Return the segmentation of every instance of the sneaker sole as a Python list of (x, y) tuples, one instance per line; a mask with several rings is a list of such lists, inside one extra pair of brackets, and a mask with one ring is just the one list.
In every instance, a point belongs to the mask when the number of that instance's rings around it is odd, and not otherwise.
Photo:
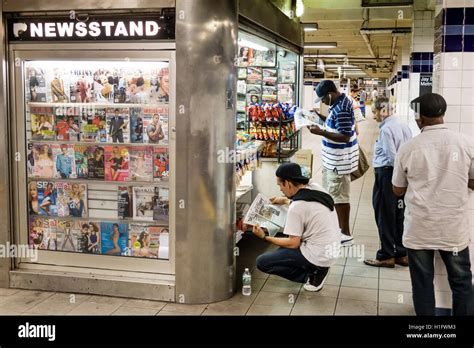
[(321, 291), (324, 285), (326, 278), (327, 280), (327, 274), (326, 276), (318, 287), (312, 286), (313, 285), (304, 284), (303, 288), (307, 291), (312, 292), (317, 292)]

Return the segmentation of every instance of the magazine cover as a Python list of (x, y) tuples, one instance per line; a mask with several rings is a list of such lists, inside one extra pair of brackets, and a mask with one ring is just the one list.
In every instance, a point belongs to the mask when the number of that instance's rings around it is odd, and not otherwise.
[(129, 181), (129, 151), (127, 147), (123, 146), (105, 146), (105, 180), (112, 181)]
[(29, 93), (27, 95), (27, 102), (47, 102), (46, 91), (46, 81), (44, 76), (44, 72), (41, 68), (31, 67), (26, 67), (26, 74), (27, 78), (26, 85), (28, 88)]
[(151, 91), (150, 77), (143, 74), (139, 72), (137, 74), (128, 78), (127, 81), (128, 85), (126, 91), (126, 103), (139, 104), (144, 104), (149, 103), (150, 99)]
[(246, 80), (238, 80), (237, 83), (237, 93), (240, 94), (246, 94), (246, 89), (247, 85), (245, 81)]
[(294, 85), (292, 84), (279, 84), (278, 87), (278, 101), (282, 103), (287, 103), (291, 105), (295, 104), (294, 103)]
[(259, 94), (248, 94), (247, 93), (246, 98), (247, 105), (260, 104), (261, 102), (261, 95)]
[(263, 85), (268, 86), (276, 86), (277, 84), (277, 70), (275, 69), (263, 69)]
[(113, 72), (108, 70), (103, 69), (98, 69), (92, 73), (93, 83), (92, 91), (93, 90), (92, 97), (94, 102), (103, 103), (114, 103), (114, 84), (113, 86), (114, 81)]
[(239, 67), (247, 67), (249, 64), (249, 48), (247, 47), (239, 46), (238, 49), (238, 58), (237, 62)]
[(61, 141), (79, 141), (80, 137), (80, 116), (81, 112), (79, 107), (72, 107), (60, 106), (54, 108), (55, 122), (54, 126), (56, 135), (56, 140)]
[(78, 221), (67, 221), (59, 220), (57, 224), (57, 250), (60, 251), (78, 252), (78, 246), (81, 234), (81, 229), (83, 224), (88, 222)]
[(75, 161), (75, 156), (74, 145), (70, 144), (56, 144), (52, 145), (51, 144), (54, 161), (54, 177), (57, 178), (68, 179), (73, 178), (77, 178), (76, 166)]
[(82, 112), (82, 119), (81, 124), (82, 130), (81, 141), (86, 142), (107, 142), (106, 117), (106, 108), (93, 108), (91, 109), (84, 109)]
[(90, 147), (85, 145), (74, 145), (75, 161), (76, 174), (76, 178), (89, 178), (88, 171), (88, 159), (90, 156), (88, 152)]
[(168, 245), (160, 242), (166, 242), (166, 239), (161, 240), (161, 234), (168, 234), (168, 227), (151, 226), (144, 224), (130, 224), (129, 237), (129, 248), (130, 256), (136, 257), (157, 258), (165, 258), (160, 256), (160, 250), (162, 255), (167, 255), (167, 251), (164, 251), (165, 248), (168, 249)]
[[(37, 182), (30, 182), (29, 185), (29, 209), (31, 214), (36, 214), (48, 216), (57, 216), (57, 193), (55, 183), (51, 182), (43, 181)], [(35, 188), (36, 185), (36, 193), (34, 192)]]
[(279, 68), (278, 79), (278, 83), (288, 84), (288, 83), (292, 84), (296, 83), (296, 62), (281, 62)]
[(81, 217), (83, 218), (88, 216), (87, 207), (87, 185), (78, 183), (56, 182), (57, 196), (57, 208), (59, 217)]
[(159, 187), (133, 187), (133, 219), (137, 220), (148, 221), (153, 221), (154, 215), (154, 209), (155, 203), (158, 199), (159, 193)]
[(143, 113), (143, 128), (144, 132), (143, 135), (144, 143), (151, 144), (168, 144), (168, 108), (166, 105), (165, 107), (147, 108), (149, 107), (144, 108)]
[(103, 146), (88, 146), (86, 152), (87, 156), (88, 176), (89, 179), (105, 179), (105, 170), (104, 155), (105, 151)]
[(245, 68), (238, 68), (238, 79), (246, 79), (247, 75), (247, 69)]
[(69, 94), (70, 90), (69, 85), (69, 74), (62, 70), (63, 69), (55, 68), (51, 71), (48, 71), (46, 78), (47, 83), (47, 87), (48, 101), (50, 100), (55, 103), (66, 103), (70, 101)]
[(168, 180), (170, 172), (169, 163), (169, 155), (168, 148), (163, 148), (155, 147), (153, 155), (153, 165), (154, 169), (153, 173), (153, 177), (155, 181), (163, 181)]
[(32, 140), (55, 140), (54, 122), (53, 111), (52, 107), (46, 107), (30, 106), (31, 124), (31, 130)]
[(107, 141), (111, 143), (129, 143), (129, 112), (128, 108), (107, 108), (106, 112), (107, 126)]
[(155, 193), (153, 213), (153, 220), (157, 222), (165, 224), (169, 224), (169, 188), (156, 188), (158, 192), (158, 198)]
[(35, 249), (52, 250), (57, 250), (57, 224), (56, 220), (52, 219), (45, 218), (39, 217), (31, 217), (29, 227), (29, 243), (30, 247)]
[(275, 87), (268, 86), (264, 86), (262, 90), (262, 102), (273, 103), (275, 103), (277, 100), (277, 88)]
[(100, 240), (101, 242), (100, 233), (100, 223), (83, 221), (78, 221), (77, 224), (80, 228), (80, 232), (77, 236), (77, 252), (95, 254), (100, 254)]
[(151, 70), (150, 87), (150, 96), (149, 103), (154, 104), (169, 103), (169, 92), (170, 88), (169, 73), (169, 62), (156, 62), (156, 69)]
[(30, 150), (27, 156), (28, 165), (27, 163), (29, 172), (31, 173), (31, 177), (40, 178), (55, 178), (55, 165), (53, 153), (51, 146), (47, 144), (28, 144), (28, 147)]
[(70, 91), (70, 102), (75, 103), (89, 103), (93, 101), (93, 94), (94, 82), (92, 76), (92, 71), (88, 70), (71, 70), (70, 73), (69, 85)]
[(132, 186), (118, 186), (118, 215), (119, 219), (133, 218), (133, 190)]
[(153, 147), (149, 146), (134, 146), (129, 148), (130, 165), (129, 168), (129, 180), (134, 181), (153, 181)]
[(248, 94), (252, 94), (259, 95), (262, 93), (262, 86), (260, 85), (249, 85), (251, 84), (247, 85), (246, 93)]
[(263, 195), (262, 194), (258, 194), (249, 209), (244, 219), (245, 224), (253, 226), (258, 224), (262, 227), (267, 228), (269, 232), (272, 236), (276, 234), (279, 230), (283, 228), (285, 224), (288, 208), (282, 205), (275, 205), (271, 204), (270, 200)]
[(144, 131), (143, 120), (143, 108), (139, 107), (134, 107), (130, 108), (130, 138), (132, 143), (143, 143), (143, 135)]
[(262, 68), (247, 68), (247, 76), (246, 80), (247, 84), (254, 84), (261, 85), (262, 83)]
[(125, 223), (121, 223), (103, 222), (100, 224), (101, 240), (101, 254), (118, 256), (122, 255), (126, 255), (128, 247), (128, 225)]

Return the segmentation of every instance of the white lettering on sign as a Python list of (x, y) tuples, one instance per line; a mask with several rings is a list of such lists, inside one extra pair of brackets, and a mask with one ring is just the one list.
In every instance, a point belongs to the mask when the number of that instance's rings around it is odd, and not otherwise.
[(31, 23), (30, 26), (30, 33), (31, 37), (43, 37), (43, 27), (42, 23)]
[(140, 37), (145, 36), (152, 37), (157, 35), (161, 29), (157, 21), (148, 20), (146, 21), (132, 21), (128, 22), (120, 21), (116, 22), (110, 21), (99, 22), (94, 20), (88, 23), (84, 22), (56, 22), (32, 23), (29, 25), (30, 37), (35, 38), (40, 38), (45, 37), (52, 38), (59, 37), (63, 38), (78, 37), (82, 38), (87, 36), (96, 37), (103, 35), (106, 37)]

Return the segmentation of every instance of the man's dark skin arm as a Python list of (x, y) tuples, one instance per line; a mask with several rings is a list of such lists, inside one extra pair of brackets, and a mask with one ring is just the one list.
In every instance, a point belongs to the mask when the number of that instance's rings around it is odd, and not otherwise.
[(470, 179), (468, 183), (468, 187), (472, 190), (474, 190), (474, 179)]
[(393, 186), (392, 191), (393, 189), (393, 193), (398, 197), (399, 197), (403, 196), (406, 193), (407, 189), (406, 187), (399, 187)]
[(346, 143), (350, 141), (350, 136), (338, 133), (332, 133), (322, 129), (318, 126), (313, 126), (309, 127), (309, 129), (312, 134), (314, 134), (319, 135), (336, 142)]

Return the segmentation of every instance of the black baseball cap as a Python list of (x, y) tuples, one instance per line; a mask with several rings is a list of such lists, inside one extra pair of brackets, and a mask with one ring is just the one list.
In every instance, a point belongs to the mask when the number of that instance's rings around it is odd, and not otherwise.
[(309, 180), (308, 178), (303, 176), (302, 173), (300, 165), (296, 163), (284, 163), (280, 165), (276, 171), (276, 176), (281, 179), (286, 180), (291, 180), (299, 183), (306, 184), (310, 181)]
[(315, 101), (315, 103), (319, 103), (329, 92), (337, 92), (337, 88), (333, 81), (331, 80), (322, 80), (317, 86), (315, 90), (317, 97)]
[(447, 109), (447, 104), (445, 100), (441, 95), (434, 93), (427, 93), (411, 101), (410, 104), (411, 109), (415, 111), (416, 114), (429, 118), (434, 118), (439, 117), (444, 115)]

